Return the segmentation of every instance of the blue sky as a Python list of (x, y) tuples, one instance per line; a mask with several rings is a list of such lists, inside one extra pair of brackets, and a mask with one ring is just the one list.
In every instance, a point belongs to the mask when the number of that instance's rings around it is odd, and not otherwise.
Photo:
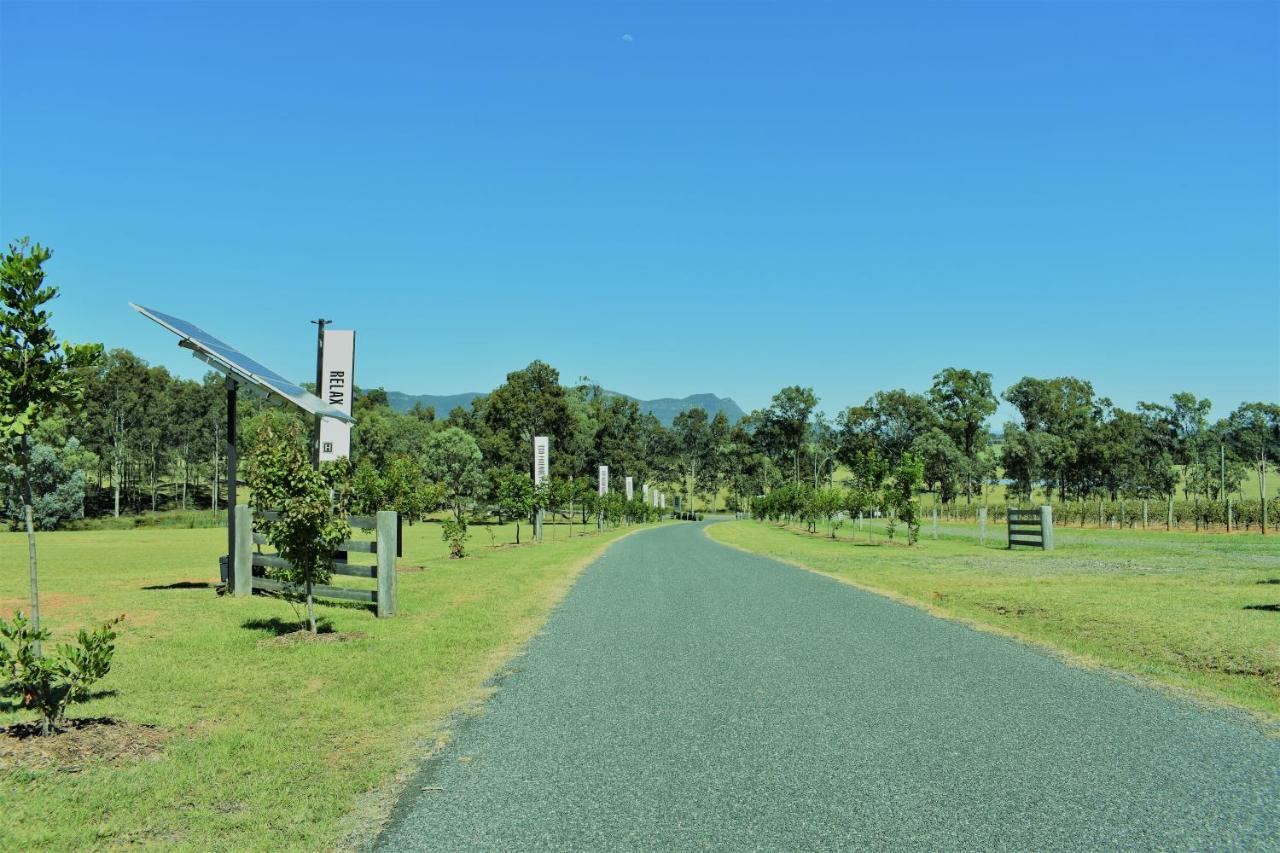
[(830, 414), (884, 387), (923, 389), (944, 365), (987, 369), (1002, 389), (1024, 375), (1085, 377), (1122, 406), (1187, 389), (1212, 398), (1220, 415), (1244, 399), (1280, 399), (1280, 242), (1277, 3), (1214, 3), (432, 4), (186, 3), (136, 4), (0, 3), (0, 236), (28, 234), (55, 248), (51, 277), (64, 288), (55, 319), (64, 336), (128, 347), (187, 376), (201, 367), (125, 304), (131, 299), (191, 319), (287, 375), (305, 380), (314, 369), (312, 318), (323, 315), (359, 332), (357, 382), (411, 392), (487, 390), (535, 357), (642, 398), (714, 391), (753, 409), (784, 384), (812, 384)]

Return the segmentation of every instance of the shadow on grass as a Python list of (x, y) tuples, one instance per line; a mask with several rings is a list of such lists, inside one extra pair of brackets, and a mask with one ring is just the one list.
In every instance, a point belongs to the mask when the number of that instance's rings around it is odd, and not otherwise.
[(1249, 610), (1280, 613), (1280, 604), (1258, 604), (1254, 605), (1245, 605), (1242, 609)]
[(1257, 584), (1264, 585), (1280, 585), (1280, 578), (1270, 578), (1257, 581)]
[[(259, 631), (266, 631), (276, 636), (280, 636), (293, 633), (305, 628), (305, 624), (298, 621), (281, 619), (277, 616), (265, 619), (260, 618), (248, 620), (242, 623), (242, 628)], [(334, 628), (330, 619), (323, 617), (317, 617), (317, 632), (322, 634), (334, 632)]]
[[(377, 604), (362, 602), (328, 598), (318, 593), (313, 601), (317, 607), (350, 609), (365, 611), (377, 615)], [(301, 596), (277, 590), (267, 590), (255, 589), (253, 595), (265, 598), (270, 598), (301, 605), (305, 599)]]
[[(6, 700), (0, 700), (0, 713), (16, 713), (25, 710), (24, 707), (20, 701)], [(118, 692), (112, 688), (108, 690), (98, 690), (89, 692), (84, 701), (106, 698), (111, 698), (117, 696)]]
[(180, 581), (170, 584), (145, 586), (141, 589), (148, 591), (177, 590), (196, 589), (212, 589), (217, 585), (213, 582)]

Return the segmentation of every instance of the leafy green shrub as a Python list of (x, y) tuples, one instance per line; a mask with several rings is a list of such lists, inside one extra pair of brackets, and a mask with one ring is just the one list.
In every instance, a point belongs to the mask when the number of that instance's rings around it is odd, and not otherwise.
[[(33, 525), (38, 530), (53, 530), (63, 521), (83, 518), (87, 474), (74, 465), (75, 459), (82, 454), (78, 440), (70, 437), (62, 451), (41, 443), (31, 446), (29, 469), (33, 499), (32, 505)], [(4, 466), (8, 476), (0, 484), (0, 493), (3, 497), (3, 510), (16, 530), (23, 518), (22, 495), (18, 485), (21, 481), (22, 469), (17, 464)]]
[(466, 557), (465, 542), (469, 538), (469, 534), (466, 523), (462, 520), (449, 519), (442, 522), (442, 540), (450, 545), (450, 558), (459, 559)]
[(39, 645), (51, 638), (50, 631), (37, 627), (18, 611), (12, 621), (0, 620), (0, 694), (20, 696), (22, 705), (40, 713), (42, 732), (47, 735), (54, 731), (70, 703), (87, 699), (89, 687), (109, 673), (115, 648), (116, 626), (124, 619), (123, 615), (108, 621), (92, 632), (80, 628), (75, 645), (59, 644), (53, 656), (40, 655)]
[[(299, 424), (291, 421), (278, 428), (268, 423), (258, 430), (250, 456), (247, 479), (259, 512), (258, 522), (268, 541), (291, 567), (272, 569), (275, 576), (290, 583), (304, 585), (308, 626), (312, 634), (317, 632), (312, 585), (330, 580), (332, 555), (351, 534), (346, 518), (350, 497), (346, 465), (329, 463), (316, 472), (311, 466), (304, 437)], [(279, 515), (269, 520), (260, 513), (265, 510), (275, 510)]]

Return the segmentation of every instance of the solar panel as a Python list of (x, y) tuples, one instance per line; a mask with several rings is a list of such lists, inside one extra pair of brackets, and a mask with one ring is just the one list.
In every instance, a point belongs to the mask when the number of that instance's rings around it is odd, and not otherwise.
[(326, 404), (318, 397), (191, 323), (176, 317), (129, 302), (132, 308), (172, 332), (181, 339), (180, 345), (190, 348), (200, 357), (216, 369), (254, 386), (271, 396), (289, 401), (310, 414), (333, 418), (351, 424), (355, 420), (339, 408)]

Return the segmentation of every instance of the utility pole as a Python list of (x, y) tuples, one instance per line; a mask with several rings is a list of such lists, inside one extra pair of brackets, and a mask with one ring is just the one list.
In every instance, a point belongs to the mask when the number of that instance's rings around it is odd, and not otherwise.
[[(333, 321), (321, 318), (310, 322), (318, 326), (317, 339), (316, 368), (315, 395), (319, 397), (323, 394), (323, 364), (324, 332), (326, 325)], [(312, 464), (314, 469), (318, 470), (319, 466), (321, 421), (321, 416), (317, 415), (314, 422), (312, 448)]]

